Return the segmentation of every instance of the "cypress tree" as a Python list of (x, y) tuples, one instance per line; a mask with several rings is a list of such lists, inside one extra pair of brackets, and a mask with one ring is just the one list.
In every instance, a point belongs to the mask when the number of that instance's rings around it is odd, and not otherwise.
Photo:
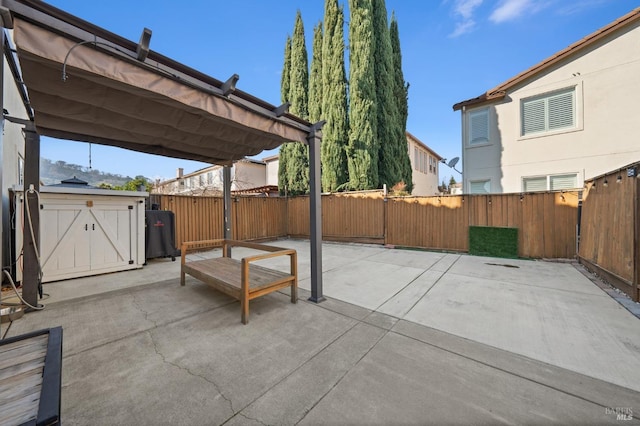
[(372, 0), (349, 0), (350, 19), (349, 32), (350, 81), (349, 114), (349, 140), (347, 149), (349, 180), (349, 186), (354, 190), (373, 189), (378, 187), (378, 163), (377, 122), (374, 56), (375, 48), (375, 41), (373, 33), (373, 21)]
[[(373, 0), (373, 33), (375, 38), (374, 49), (374, 67), (377, 113), (377, 122), (379, 150), (379, 185), (385, 184), (390, 188), (402, 180), (398, 155), (398, 138), (402, 139), (403, 134), (399, 121), (398, 105), (393, 98), (393, 61), (390, 37), (387, 22), (387, 12), (384, 0)], [(404, 144), (406, 152), (406, 139)]]
[(322, 190), (332, 192), (342, 188), (348, 179), (348, 171), (346, 149), (349, 140), (347, 86), (344, 57), (344, 13), (337, 0), (326, 0), (324, 14), (324, 33), (322, 47), (322, 83), (323, 87), (322, 110), (322, 118), (327, 121), (322, 130), (323, 136), (321, 149), (322, 173)]
[[(293, 35), (291, 41), (291, 55), (289, 89), (290, 112), (304, 119), (308, 119), (309, 72), (308, 67), (308, 59), (302, 17), (298, 10), (296, 17)], [(295, 195), (306, 194), (309, 190), (309, 169), (308, 146), (301, 143), (290, 143), (286, 167), (287, 183), (290, 194)]]
[(319, 22), (314, 28), (314, 33), (312, 51), (311, 69), (309, 77), (309, 101), (308, 105), (309, 115), (309, 122), (314, 123), (320, 120), (322, 116), (322, 103), (323, 95), (322, 72), (323, 63), (322, 58), (322, 51), (323, 37), (322, 22)]
[(402, 69), (402, 59), (399, 36), (398, 24), (394, 13), (392, 13), (390, 28), (390, 37), (394, 70), (393, 75), (393, 99), (397, 102), (399, 115), (399, 122), (402, 130), (403, 148), (405, 155), (401, 156), (401, 160), (400, 164), (402, 180), (407, 184), (406, 189), (409, 193), (413, 190), (412, 175), (412, 169), (408, 152), (406, 146), (406, 127), (408, 115), (408, 96), (409, 84), (405, 82)]
[[(291, 52), (291, 38), (287, 36), (285, 48), (283, 69), (281, 75), (281, 102), (285, 103), (289, 101), (290, 82)], [(289, 159), (290, 144), (284, 144), (280, 146), (279, 154), (278, 177), (278, 185), (280, 194), (283, 195), (288, 192), (289, 185), (287, 179), (287, 166)]]

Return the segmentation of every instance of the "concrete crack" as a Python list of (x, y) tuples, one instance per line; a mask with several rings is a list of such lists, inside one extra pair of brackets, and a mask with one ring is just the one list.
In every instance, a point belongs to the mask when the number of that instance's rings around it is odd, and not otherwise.
[(270, 426), (269, 424), (265, 423), (258, 419), (250, 417), (245, 414), (241, 412), (237, 414), (239, 415), (245, 418), (245, 419), (254, 421), (261, 424), (265, 426)]
[(158, 347), (157, 343), (154, 338), (152, 330), (147, 330), (154, 348), (154, 350), (156, 353), (162, 360), (165, 363), (181, 370), (185, 372), (194, 377), (200, 378), (213, 386), (218, 394), (228, 403), (231, 410), (232, 414), (236, 413), (234, 409), (232, 400), (225, 395), (220, 388), (215, 382), (204, 376), (193, 372), (188, 368), (180, 365), (174, 362), (167, 360), (165, 356), (161, 352)]
[(153, 323), (154, 327), (152, 328), (158, 328), (158, 323), (157, 325), (156, 321), (150, 319), (149, 316), (149, 312), (144, 309), (138, 301), (136, 297), (135, 292), (132, 296), (133, 301), (133, 305), (144, 315), (144, 319), (149, 322)]

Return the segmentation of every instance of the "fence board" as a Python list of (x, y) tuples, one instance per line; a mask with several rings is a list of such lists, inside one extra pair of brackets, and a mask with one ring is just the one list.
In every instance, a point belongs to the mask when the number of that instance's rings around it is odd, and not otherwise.
[[(506, 226), (519, 228), (519, 255), (523, 257), (572, 258), (575, 254), (575, 229), (577, 221), (578, 193), (495, 194), (430, 197), (391, 197), (385, 200), (380, 192), (324, 195), (322, 199), (323, 213), (323, 238), (329, 240), (383, 243), (401, 246), (457, 251), (468, 251), (468, 226)], [(235, 197), (232, 207), (233, 237), (242, 240), (267, 239), (287, 236), (309, 238), (309, 196), (289, 198)], [(223, 203), (222, 198), (161, 195), (160, 200), (161, 209), (173, 210), (176, 215), (176, 239), (178, 245), (183, 241), (223, 237)], [(597, 251), (610, 248), (596, 238)]]
[[(614, 275), (634, 288), (634, 269), (637, 265), (638, 260), (634, 258), (634, 203), (636, 202), (635, 187), (638, 183), (636, 178), (631, 178), (616, 172), (589, 182), (583, 196), (581, 237), (579, 253), (580, 257)], [(618, 174), (621, 178), (620, 183), (616, 183)], [(630, 293), (629, 289), (620, 288), (624, 291)], [(604, 185), (604, 180), (608, 180), (608, 186)], [(630, 294), (637, 299), (638, 295)]]

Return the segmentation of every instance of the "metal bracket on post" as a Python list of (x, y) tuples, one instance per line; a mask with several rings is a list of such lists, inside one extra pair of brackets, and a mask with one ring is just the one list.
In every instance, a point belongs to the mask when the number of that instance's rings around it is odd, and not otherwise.
[(319, 303), (325, 300), (322, 287), (322, 217), (321, 194), (321, 164), (320, 160), (321, 156), (320, 152), (321, 144), (321, 128), (327, 121), (321, 121), (316, 123), (312, 126), (307, 139), (309, 147), (310, 181), (310, 227), (311, 281), (311, 296), (309, 300), (315, 303)]

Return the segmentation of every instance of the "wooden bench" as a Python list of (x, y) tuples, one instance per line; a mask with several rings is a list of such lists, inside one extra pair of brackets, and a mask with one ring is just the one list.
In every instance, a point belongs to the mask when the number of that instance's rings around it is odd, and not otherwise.
[[(181, 285), (185, 286), (185, 275), (188, 274), (216, 289), (240, 301), (242, 314), (242, 323), (247, 325), (249, 314), (249, 301), (253, 299), (286, 287), (291, 287), (291, 303), (297, 303), (297, 252), (292, 249), (286, 249), (262, 244), (229, 240), (206, 240), (200, 241), (184, 242), (181, 247)], [(253, 264), (252, 262), (276, 257), (279, 256), (290, 256), (290, 274)], [(190, 252), (206, 250), (214, 247), (222, 247), (222, 257), (200, 260), (187, 260), (186, 255)], [(240, 260), (227, 257), (227, 249), (234, 246), (263, 251), (268, 253), (244, 257)]]

